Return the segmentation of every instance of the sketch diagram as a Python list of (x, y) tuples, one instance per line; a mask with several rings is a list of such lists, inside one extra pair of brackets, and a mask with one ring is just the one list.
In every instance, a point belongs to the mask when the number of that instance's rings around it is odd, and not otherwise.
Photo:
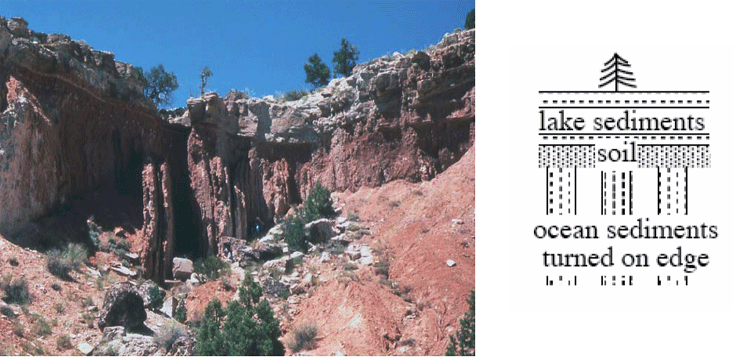
[(583, 206), (593, 202), (582, 202), (579, 190), (595, 190), (592, 184), (582, 187), (580, 182), (598, 182), (599, 215), (637, 215), (639, 210), (647, 210), (658, 215), (687, 215), (690, 211), (689, 206), (690, 170), (711, 168), (710, 133), (705, 129), (710, 107), (709, 91), (650, 91), (636, 90), (635, 79), (629, 62), (616, 53), (604, 64), (603, 75), (599, 80), (599, 88), (610, 86), (611, 90), (580, 91), (540, 91), (538, 165), (545, 171), (545, 215), (577, 215)]

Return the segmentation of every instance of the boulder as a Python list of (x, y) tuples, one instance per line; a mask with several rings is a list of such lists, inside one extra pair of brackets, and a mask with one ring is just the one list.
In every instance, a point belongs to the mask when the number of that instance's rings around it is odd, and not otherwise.
[(281, 246), (267, 239), (263, 241), (259, 241), (254, 248), (249, 246), (245, 240), (232, 237), (221, 237), (220, 240), (222, 251), (227, 257), (231, 256), (232, 260), (239, 262), (239, 266), (244, 268), (254, 262), (265, 261), (277, 258), (283, 254), (283, 250)]
[(122, 326), (126, 329), (142, 326), (147, 317), (146, 312), (141, 295), (135, 287), (129, 283), (126, 282), (113, 285), (106, 293), (99, 317), (98, 325), (100, 330), (112, 326)]
[(190, 278), (193, 271), (193, 263), (191, 260), (183, 258), (175, 257), (173, 260), (172, 271), (174, 279), (181, 280), (186, 280)]
[(178, 303), (176, 297), (172, 296), (166, 299), (165, 299), (160, 310), (161, 312), (170, 317), (173, 317)]
[(94, 349), (94, 347), (87, 343), (83, 342), (84, 343), (80, 343), (77, 345), (77, 349), (84, 355), (89, 355)]
[(167, 351), (166, 356), (190, 356), (194, 355), (195, 350), (196, 340), (187, 336), (182, 336), (177, 338), (172, 344), (171, 348)]
[(306, 224), (304, 228), (305, 234), (308, 238), (308, 240), (314, 243), (319, 243), (324, 242), (336, 235), (333, 229), (334, 222), (335, 221), (323, 218)]
[(150, 290), (155, 287), (159, 289), (159, 293), (163, 298), (167, 292), (162, 291), (156, 283), (150, 280), (146, 280), (138, 287), (138, 291), (143, 299), (144, 306), (147, 308), (152, 308), (157, 306), (152, 306), (154, 301), (151, 301)]
[(452, 260), (447, 260), (446, 262), (447, 266), (452, 267), (454, 267), (456, 264), (456, 262)]
[(152, 336), (143, 335), (135, 333), (127, 334), (124, 328), (118, 326), (116, 327), (108, 327), (104, 329), (102, 337), (98, 345), (93, 350), (94, 355), (138, 356), (144, 356), (153, 355), (157, 352), (159, 347)]
[(288, 286), (272, 278), (267, 278), (262, 282), (262, 286), (263, 290), (265, 296), (274, 297), (281, 297), (284, 295), (289, 293), (289, 289)]
[(259, 260), (264, 260), (275, 259), (283, 254), (283, 250), (281, 246), (275, 244), (271, 244), (261, 243), (254, 249), (257, 253)]
[(358, 250), (353, 250), (349, 249), (351, 250), (347, 250), (343, 253), (347, 256), (352, 260), (356, 260), (360, 258), (361, 256), (361, 252)]
[(345, 246), (349, 245), (352, 241), (352, 240), (348, 235), (344, 233), (345, 234), (340, 234), (330, 239), (331, 242), (337, 242), (344, 246)]
[(113, 266), (112, 265), (111, 270), (121, 275), (129, 277), (134, 277), (138, 274), (136, 272), (126, 267), (120, 265), (118, 266)]
[(360, 253), (361, 257), (359, 260), (360, 263), (366, 265), (371, 265), (374, 261), (374, 260), (371, 249), (366, 245), (364, 245), (360, 247)]
[(14, 36), (21, 37), (28, 37), (28, 22), (21, 18), (12, 18), (7, 20), (7, 24), (8, 28)]
[(276, 238), (272, 235), (267, 235), (265, 236), (259, 240), (257, 241), (260, 243), (271, 243), (275, 242)]
[(327, 262), (331, 260), (331, 258), (330, 253), (326, 251), (321, 254), (320, 259), (321, 262)]

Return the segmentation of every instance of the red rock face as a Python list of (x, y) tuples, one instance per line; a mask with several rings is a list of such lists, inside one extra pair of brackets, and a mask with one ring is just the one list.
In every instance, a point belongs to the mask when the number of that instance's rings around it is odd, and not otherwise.
[(146, 276), (159, 281), (170, 278), (172, 256), (191, 253), (193, 258), (216, 253), (219, 237), (250, 238), (250, 226), (257, 216), (267, 229), (294, 204), (301, 203), (317, 180), (334, 191), (353, 191), (401, 179), (413, 182), (430, 180), (456, 162), (473, 145), (475, 113), (474, 64), (474, 30), (449, 34), (434, 48), (405, 56), (383, 57), (357, 66), (351, 77), (335, 79), (328, 85), (295, 102), (240, 98), (235, 91), (222, 98), (212, 93), (188, 101), (184, 116), (164, 121), (142, 93), (142, 85), (134, 79), (131, 65), (115, 62), (113, 54), (94, 50), (63, 35), (44, 35), (16, 26), (12, 32), (4, 19), (0, 19), (0, 203), (0, 234), (28, 241), (45, 226), (35, 223), (41, 217), (65, 209), (73, 198), (90, 195), (109, 187), (120, 195), (142, 198), (142, 225), (135, 221), (143, 241), (133, 245), (141, 257)]
[(139, 253), (144, 262), (144, 274), (146, 278), (151, 279), (157, 282), (162, 282), (170, 277), (172, 261), (174, 254), (176, 224), (173, 201), (172, 182), (169, 168), (167, 164), (156, 165), (148, 162), (144, 167), (142, 172), (143, 196), (143, 235), (146, 239), (146, 243)]

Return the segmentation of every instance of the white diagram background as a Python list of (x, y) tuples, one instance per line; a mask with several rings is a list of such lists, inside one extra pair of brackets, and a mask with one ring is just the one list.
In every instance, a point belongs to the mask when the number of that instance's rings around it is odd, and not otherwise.
[[(626, 2), (606, 6), (601, 2), (517, 2), (500, 6), (479, 1), (477, 43), (477, 158), (478, 346), (481, 353), (497, 351), (520, 355), (678, 355), (748, 355), (750, 348), (746, 343), (748, 314), (749, 254), (747, 170), (748, 112), (750, 74), (744, 62), (749, 58), (750, 46), (743, 38), (750, 30), (742, 18), (743, 9), (716, 4), (692, 7), (687, 3)], [(706, 131), (711, 133), (712, 168), (690, 170), (690, 214), (686, 216), (648, 216), (651, 224), (674, 225), (710, 224), (719, 226), (719, 238), (712, 240), (609, 240), (601, 229), (608, 225), (634, 225), (639, 215), (618, 217), (592, 215), (544, 216), (544, 175), (537, 162), (539, 90), (596, 90), (603, 65), (616, 51), (631, 63), (639, 90), (710, 90), (711, 108), (706, 116)], [(682, 269), (656, 266), (655, 259), (659, 253), (672, 253), (680, 245), (684, 252), (709, 254), (711, 263), (691, 274), (689, 287), (656, 286), (656, 275), (683, 276)], [(542, 264), (542, 252), (579, 253), (602, 253), (611, 245), (615, 252), (615, 268), (545, 268)], [(556, 224), (600, 225), (600, 240), (539, 240), (532, 235), (534, 226)], [(617, 259), (625, 252), (646, 253), (651, 257), (649, 268), (624, 268)], [(594, 282), (602, 275), (635, 275), (635, 287), (602, 287)], [(545, 275), (578, 275), (578, 287), (548, 287), (543, 284)], [(589, 192), (598, 193), (598, 182)], [(579, 184), (579, 193), (587, 190)]]

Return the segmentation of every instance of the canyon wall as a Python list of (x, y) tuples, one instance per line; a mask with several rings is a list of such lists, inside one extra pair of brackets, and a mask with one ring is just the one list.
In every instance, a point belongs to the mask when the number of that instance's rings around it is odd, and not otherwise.
[(430, 180), (455, 162), (473, 145), (475, 113), (475, 46), (473, 30), (448, 33), (439, 44), (428, 49), (378, 58), (357, 66), (351, 76), (336, 79), (297, 101), (249, 98), (234, 90), (222, 98), (213, 93), (188, 100), (184, 115), (163, 118), (143, 93), (143, 85), (135, 79), (132, 66), (114, 60), (114, 54), (96, 50), (65, 35), (47, 35), (28, 30), (25, 20), (0, 18), (0, 203), (0, 234), (20, 242), (28, 238), (31, 226), (42, 217), (56, 214), (74, 197), (89, 195), (103, 187), (114, 187), (120, 195), (142, 197), (142, 221), (137, 228), (145, 242), (134, 249), (141, 257), (146, 277), (161, 281), (170, 277), (171, 261), (176, 252), (192, 250), (198, 257), (216, 253), (220, 236), (250, 239), (250, 227), (258, 218), (266, 228), (303, 199), (316, 180), (335, 191), (354, 191), (400, 179), (412, 181)]

